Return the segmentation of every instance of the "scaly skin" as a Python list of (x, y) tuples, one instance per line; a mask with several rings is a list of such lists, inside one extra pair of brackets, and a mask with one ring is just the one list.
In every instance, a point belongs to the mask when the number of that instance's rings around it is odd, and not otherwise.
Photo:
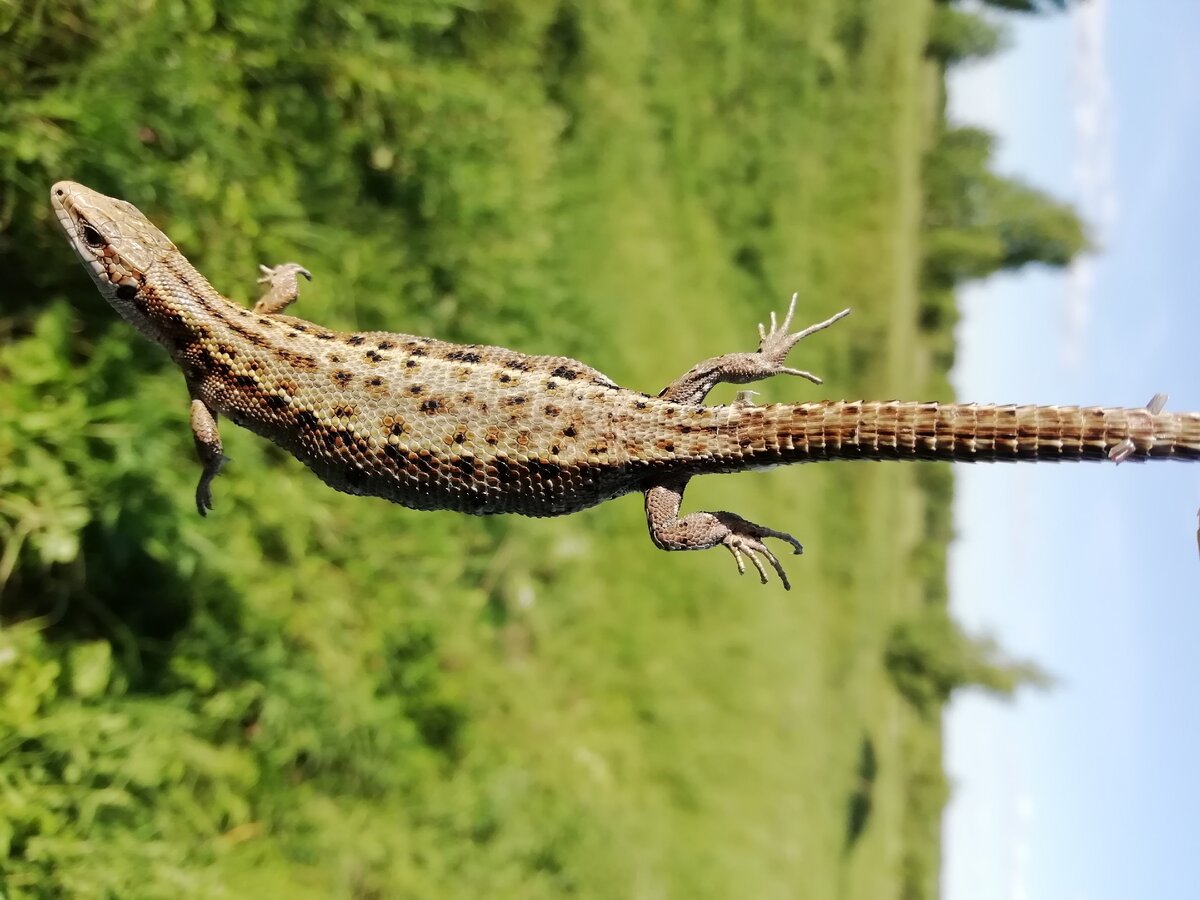
[(700, 363), (655, 397), (620, 387), (598, 371), (567, 357), (533, 356), (498, 347), (456, 344), (407, 334), (337, 332), (279, 313), (296, 299), (298, 276), (312, 277), (295, 262), (262, 271), (267, 291), (252, 311), (233, 303), (214, 290), (165, 235), (133, 206), (68, 181), (53, 186), (50, 197), (63, 229), (100, 291), (121, 316), (168, 351), (183, 373), (192, 399), (190, 421), (203, 468), (196, 496), (201, 515), (212, 508), (210, 484), (225, 462), (217, 422), (219, 414), (285, 448), (336, 490), (386, 499), (416, 509), (550, 516), (571, 513), (633, 491), (644, 491), (651, 538), (663, 550), (692, 550), (726, 546), (742, 571), (747, 557), (766, 582), (765, 559), (788, 585), (783, 568), (762, 539), (777, 538), (802, 552), (795, 538), (722, 511), (679, 515), (684, 488), (692, 476), (830, 459), (922, 459), (963, 461), (1200, 458), (1200, 413), (1164, 414), (1157, 399), (1148, 409), (954, 405), (864, 401), (797, 404), (705, 406), (702, 401), (717, 383), (748, 383), (778, 374), (817, 377), (784, 364), (797, 341), (838, 321), (848, 310), (803, 331), (790, 333), (795, 297), (783, 323), (760, 329), (759, 350), (716, 357)]

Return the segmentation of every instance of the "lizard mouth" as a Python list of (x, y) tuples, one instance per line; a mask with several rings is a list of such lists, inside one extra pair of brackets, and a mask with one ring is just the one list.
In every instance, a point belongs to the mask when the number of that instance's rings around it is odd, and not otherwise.
[(92, 249), (83, 237), (85, 227), (99, 238), (99, 234), (80, 214), (72, 196), (74, 188), (78, 187), (74, 182), (57, 182), (51, 189), (51, 199), (53, 208), (62, 228), (68, 237), (72, 248), (84, 266), (99, 284), (111, 284), (107, 270), (102, 261), (104, 248)]
[(132, 206), (74, 182), (60, 180), (51, 189), (52, 205), (72, 248), (103, 294), (111, 300), (128, 300), (130, 291), (137, 291), (146, 272), (152, 269), (163, 252), (174, 249), (173, 245)]

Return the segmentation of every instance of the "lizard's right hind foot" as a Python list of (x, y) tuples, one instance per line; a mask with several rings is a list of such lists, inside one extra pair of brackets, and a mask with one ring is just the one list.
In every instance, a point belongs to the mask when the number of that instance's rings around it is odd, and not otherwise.
[(804, 551), (800, 542), (789, 534), (759, 525), (726, 511), (692, 513), (681, 517), (679, 513), (686, 479), (653, 486), (645, 491), (645, 508), (652, 541), (661, 549), (670, 551), (703, 550), (723, 545), (732, 554), (741, 574), (745, 574), (747, 558), (755, 568), (764, 584), (768, 583), (768, 573), (764, 560), (775, 570), (784, 588), (790, 590), (790, 583), (779, 560), (764, 542), (764, 538), (774, 538), (788, 543), (797, 555)]
[(261, 273), (258, 283), (267, 285), (267, 290), (254, 306), (253, 311), (263, 315), (278, 314), (298, 298), (298, 276), (302, 276), (311, 282), (313, 276), (307, 269), (294, 262), (289, 262), (273, 267), (259, 265)]

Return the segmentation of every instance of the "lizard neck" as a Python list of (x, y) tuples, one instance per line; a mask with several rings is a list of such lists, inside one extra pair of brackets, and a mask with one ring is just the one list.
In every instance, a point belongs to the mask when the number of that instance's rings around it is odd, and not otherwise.
[(143, 334), (166, 349), (189, 377), (195, 377), (196, 347), (201, 346), (233, 346), (266, 341), (257, 325), (258, 316), (225, 298), (180, 254), (174, 254), (157, 263), (143, 275), (139, 289), (129, 300), (114, 298), (113, 305), (121, 315)]

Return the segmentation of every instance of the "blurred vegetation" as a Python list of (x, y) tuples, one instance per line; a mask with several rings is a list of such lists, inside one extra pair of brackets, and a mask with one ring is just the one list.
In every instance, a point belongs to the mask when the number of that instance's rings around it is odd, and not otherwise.
[[(988, 172), (990, 140), (943, 124), (944, 65), (999, 47), (987, 29), (930, 0), (813, 0), (735, 5), (540, 0), (150, 3), (0, 2), (0, 660), (0, 892), (5, 898), (747, 896), (934, 897), (944, 782), (937, 711), (955, 686), (996, 683), (1007, 663), (964, 639), (944, 613), (952, 483), (948, 467), (831, 465), (696, 482), (688, 506), (730, 509), (804, 537), (810, 554), (792, 563), (793, 594), (738, 579), (724, 554), (661, 554), (646, 539), (638, 497), (560, 521), (490, 520), (410, 511), (329, 491), (281, 452), (229, 426), (215, 514), (201, 521), (190, 500), (196, 477), (182, 380), (163, 355), (118, 321), (73, 260), (46, 201), (50, 183), (68, 177), (136, 203), (232, 298), (251, 299), (257, 263), (299, 259), (317, 274), (296, 313), (333, 326), (401, 330), (580, 356), (624, 383), (656, 390), (701, 357), (754, 345), (754, 324), (799, 289), (813, 321), (847, 304), (856, 315), (798, 350), (833, 395), (948, 399), (956, 282), (1027, 262), (1060, 263), (1083, 244), (1064, 208)], [(771, 383), (762, 400), (810, 398), (803, 384)]]

